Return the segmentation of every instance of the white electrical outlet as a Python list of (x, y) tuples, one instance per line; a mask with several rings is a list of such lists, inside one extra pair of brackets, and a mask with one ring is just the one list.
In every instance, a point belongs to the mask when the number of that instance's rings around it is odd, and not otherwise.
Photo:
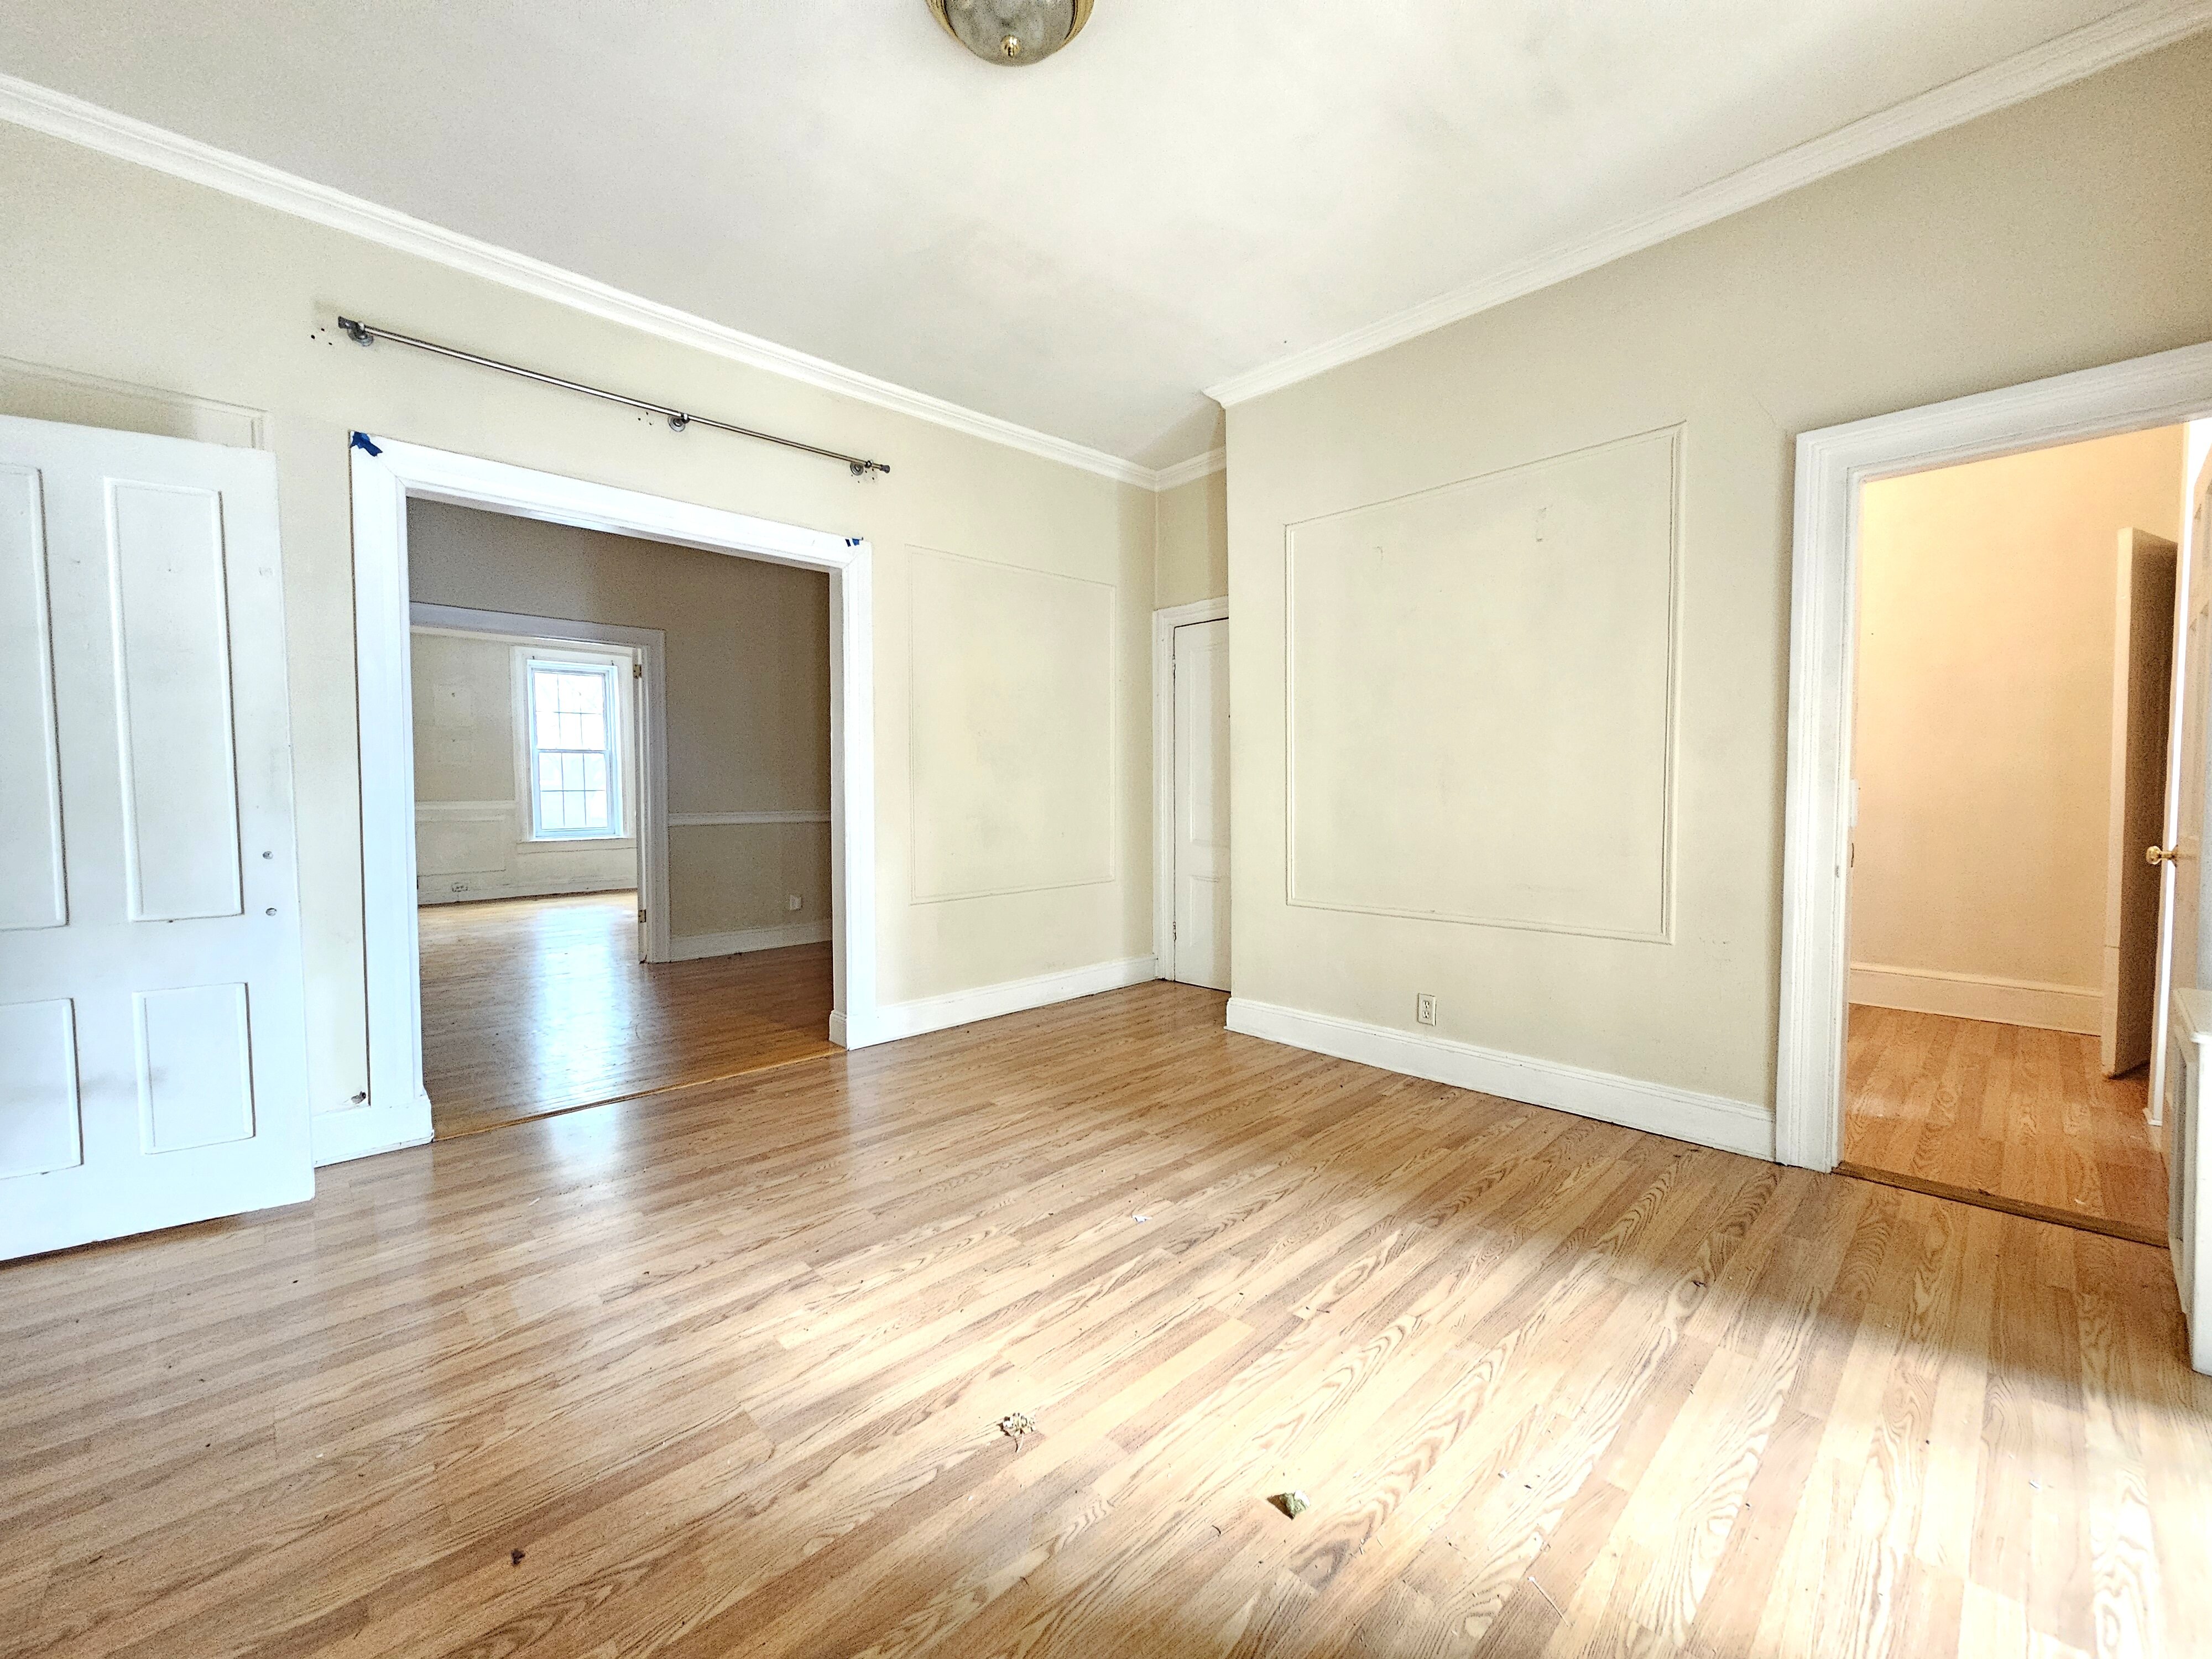
[(787, 908), (788, 912), (799, 912), (803, 907), (803, 900), (799, 895), (787, 895)]
[(1417, 994), (1416, 1012), (1417, 1022), (1425, 1025), (1434, 1026), (1437, 1023), (1437, 1000), (1434, 994)]

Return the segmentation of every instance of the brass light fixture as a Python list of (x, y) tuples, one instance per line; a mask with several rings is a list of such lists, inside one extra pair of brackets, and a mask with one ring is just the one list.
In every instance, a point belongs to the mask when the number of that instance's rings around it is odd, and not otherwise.
[(927, 0), (930, 9), (949, 33), (980, 58), (1009, 66), (1022, 66), (1042, 60), (1068, 43), (1084, 27), (1092, 9), (1092, 0)]

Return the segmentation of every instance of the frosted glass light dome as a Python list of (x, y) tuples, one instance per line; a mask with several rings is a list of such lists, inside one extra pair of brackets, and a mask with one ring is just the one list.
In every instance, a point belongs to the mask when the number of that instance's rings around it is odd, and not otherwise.
[(1085, 25), (1091, 9), (1091, 0), (928, 0), (932, 10), (951, 34), (975, 55), (993, 63), (1018, 67), (1039, 61), (1066, 45)]

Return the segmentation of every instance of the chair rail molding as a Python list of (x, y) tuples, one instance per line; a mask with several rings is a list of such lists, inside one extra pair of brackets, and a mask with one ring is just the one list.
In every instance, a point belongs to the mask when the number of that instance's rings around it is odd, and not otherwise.
[[(668, 961), (668, 854), (666, 798), (665, 638), (664, 630), (413, 601), (409, 607), (410, 632), (417, 630), (581, 646), (601, 646), (635, 652), (642, 672), (639, 680), (640, 728), (635, 835), (602, 842), (562, 843), (571, 850), (634, 846), (638, 849), (640, 902), (647, 913), (647, 962)], [(528, 830), (525, 798), (505, 804)], [(416, 802), (416, 815), (436, 815), (438, 804)], [(529, 842), (526, 834), (520, 845), (544, 849), (549, 843)]]
[(824, 823), (830, 821), (830, 814), (825, 810), (797, 809), (669, 813), (668, 823), (674, 827)]

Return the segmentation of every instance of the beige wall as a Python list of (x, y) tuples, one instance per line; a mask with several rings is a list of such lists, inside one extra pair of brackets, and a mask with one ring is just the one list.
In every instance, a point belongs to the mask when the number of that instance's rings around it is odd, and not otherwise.
[[(424, 903), (453, 902), (489, 897), (608, 891), (634, 887), (638, 880), (636, 744), (627, 734), (633, 729), (629, 653), (597, 653), (568, 644), (417, 629), (410, 636), (418, 898)], [(531, 840), (529, 770), (517, 735), (522, 660), (534, 653), (568, 661), (598, 661), (618, 665), (617, 728), (623, 835), (601, 841)]]
[[(823, 573), (435, 503), (413, 502), (408, 510), (410, 586), (416, 600), (662, 630), (665, 635), (670, 814), (819, 811), (822, 823), (674, 825), (670, 847), (671, 935), (674, 939), (821, 921), (829, 919), (829, 584)], [(787, 896), (801, 897), (801, 910), (788, 912)]]
[(2118, 535), (2127, 526), (2177, 538), (2184, 428), (2171, 427), (1873, 483), (1862, 492), (1855, 768), (1860, 792), (1850, 897), (1850, 957), (1856, 967), (1966, 975), (2007, 985), (2068, 987), (2095, 1000), (2102, 980), (2107, 885)]
[[(1778, 968), (1792, 446), (1801, 431), (2212, 337), (2212, 40), (2199, 38), (1862, 166), (1744, 214), (1229, 412), (1231, 576), (1237, 613), (1233, 649), (1234, 984), (1237, 996), (1412, 1031), (1417, 992), (1436, 992), (1443, 1037), (1771, 1107)], [(1671, 593), (1639, 601), (1670, 635), (1672, 690), (1663, 760), (1650, 738), (1641, 759), (1666, 766), (1672, 917), (1665, 941), (1569, 932), (1573, 904), (1596, 898), (1598, 874), (1559, 858), (1544, 909), (1520, 927), (1291, 903), (1288, 892), (1285, 548), (1289, 527), (1677, 425), (1682, 429), (1679, 568)], [(1623, 680), (1598, 669), (1583, 706), (1494, 692), (1479, 706), (1409, 688), (1382, 717), (1449, 751), (1464, 726), (1533, 726), (1570, 740), (1617, 706)], [(1532, 871), (1543, 863), (1510, 795), (1464, 789), (1449, 846), (1462, 858), (1494, 842)], [(1528, 580), (1516, 591), (1528, 627), (1568, 629), (1577, 603), (1601, 604), (1614, 571), (1591, 557), (1547, 617)], [(1401, 736), (1389, 809), (1434, 824), (1445, 783), (1417, 769), (1421, 744)], [(1302, 696), (1358, 697), (1362, 690), (1341, 673), (1301, 684)], [(1485, 621), (1478, 587), (1445, 596), (1470, 632)], [(1532, 514), (1486, 544), (1502, 556), (1538, 533)], [(1439, 869), (1421, 899), (1449, 899)]]
[(1225, 471), (1220, 471), (1159, 493), (1157, 497), (1157, 550), (1155, 558), (1155, 599), (1160, 609), (1208, 599), (1226, 597), (1228, 591), (1228, 494)]
[[(279, 470), (314, 1105), (335, 1109), (367, 1085), (347, 434), (356, 428), (872, 540), (874, 552), (879, 997), (892, 1002), (1149, 952), (1147, 657), (1155, 523), (1152, 493), (729, 362), (9, 125), (0, 131), (0, 357), (258, 410)], [(1103, 584), (1114, 592), (1115, 866), (1112, 880), (917, 904), (909, 888), (915, 801), (908, 784), (909, 669), (917, 654), (988, 663), (990, 641), (971, 629), (916, 641), (908, 625), (910, 549), (915, 545)], [(657, 419), (403, 349), (364, 350), (318, 330), (319, 307), (334, 306), (477, 349), (888, 461), (891, 477), (864, 483), (821, 459), (698, 429), (678, 435)], [(0, 409), (52, 417), (122, 418), (95, 387), (26, 383), (0, 377)], [(135, 422), (199, 428), (158, 405)], [(979, 789), (974, 809), (988, 817), (1012, 807)], [(1057, 750), (1032, 757), (1047, 771), (1074, 763)]]
[(513, 679), (513, 644), (504, 639), (416, 630), (410, 639), (414, 720), (413, 749), (416, 794), (419, 804), (512, 801), (519, 797)]

